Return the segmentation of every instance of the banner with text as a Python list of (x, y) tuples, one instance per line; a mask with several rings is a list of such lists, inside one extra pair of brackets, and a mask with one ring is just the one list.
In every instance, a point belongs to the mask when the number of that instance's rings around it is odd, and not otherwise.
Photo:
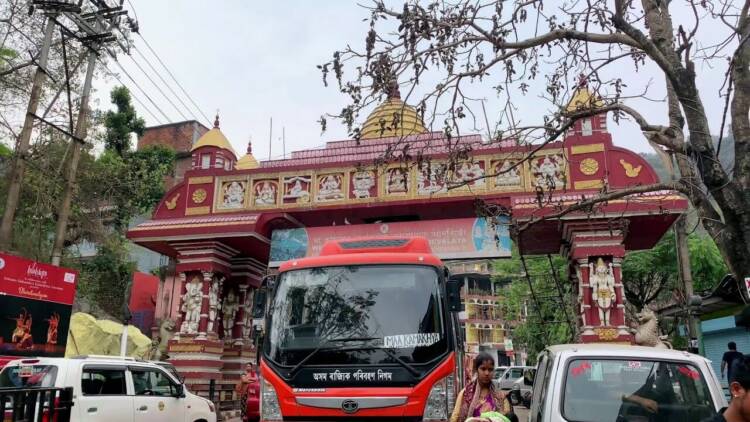
[(500, 219), (498, 224), (492, 224), (485, 218), (465, 218), (461, 219), (431, 220), (406, 222), (300, 228), (273, 231), (272, 235), (269, 266), (276, 267), (288, 260), (318, 255), (323, 246), (327, 241), (347, 238), (377, 236), (402, 237), (421, 236), (427, 238), (434, 254), (443, 260), (511, 257), (511, 245), (507, 218)]
[(76, 271), (37, 262), (6, 254), (0, 253), (0, 355), (25, 356), (64, 356), (72, 307), (75, 296), (77, 279), (78, 275)]

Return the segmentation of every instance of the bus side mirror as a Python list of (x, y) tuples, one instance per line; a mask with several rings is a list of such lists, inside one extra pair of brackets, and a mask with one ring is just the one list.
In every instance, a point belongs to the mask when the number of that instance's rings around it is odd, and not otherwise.
[(449, 312), (461, 312), (461, 298), (460, 296), (461, 282), (457, 280), (453, 279), (449, 279), (446, 283), (447, 300), (448, 308)]

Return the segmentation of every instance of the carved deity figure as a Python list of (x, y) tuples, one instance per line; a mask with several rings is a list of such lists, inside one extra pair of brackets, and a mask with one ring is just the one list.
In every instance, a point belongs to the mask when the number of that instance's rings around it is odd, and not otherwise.
[(355, 198), (361, 199), (370, 197), (370, 189), (375, 186), (375, 181), (372, 173), (368, 171), (361, 171), (363, 172), (358, 172), (353, 175), (353, 188), (352, 192)]
[(256, 206), (262, 206), (275, 205), (276, 201), (276, 186), (272, 183), (268, 181), (264, 181), (261, 183), (257, 184), (255, 188), (256, 190), (255, 200), (254, 201)]
[(249, 339), (252, 331), (253, 315), (252, 316), (253, 295), (251, 291), (247, 291), (245, 295), (245, 300), (242, 306), (244, 311), (243, 317), (242, 338), (245, 339)]
[(562, 172), (560, 165), (559, 160), (553, 161), (549, 156), (545, 156), (541, 163), (535, 162), (533, 169), (533, 173), (537, 176), (536, 181), (536, 185), (540, 187), (550, 187), (558, 188), (564, 186), (560, 176)]
[(425, 195), (443, 192), (447, 191), (446, 186), (439, 180), (444, 172), (444, 165), (436, 164), (423, 163), (420, 169), (417, 173), (417, 190), (419, 194)]
[(185, 294), (183, 294), (182, 299), (181, 311), (185, 313), (184, 320), (181, 326), (180, 331), (181, 334), (196, 334), (198, 330), (198, 326), (200, 319), (201, 306), (203, 298), (202, 286), (198, 277), (195, 277), (191, 282), (187, 284)]
[(459, 183), (467, 183), (473, 186), (484, 186), (484, 171), (478, 163), (474, 163), (464, 162), (457, 171), (459, 178)]
[(407, 182), (406, 178), (408, 173), (400, 169), (393, 169), (388, 172), (388, 176), (387, 187), (388, 193), (407, 193)]
[(519, 172), (519, 167), (512, 167), (516, 164), (512, 161), (506, 160), (499, 166), (496, 165), (495, 170), (495, 186), (518, 186), (521, 184), (521, 180)]
[(223, 206), (226, 208), (239, 208), (243, 207), (245, 190), (243, 184), (237, 181), (233, 181), (225, 186), (223, 194)]
[(221, 307), (220, 299), (221, 281), (216, 278), (212, 283), (209, 289), (209, 317), (207, 331), (209, 332), (213, 332), (214, 324), (219, 311), (220, 311)]
[(224, 338), (227, 339), (232, 339), (232, 330), (234, 326), (234, 322), (235, 316), (239, 308), (239, 303), (236, 295), (234, 290), (229, 290), (222, 306), (223, 310), (223, 316)]
[(326, 176), (320, 181), (318, 194), (316, 199), (319, 201), (325, 201), (338, 200), (344, 197), (341, 187), (342, 183), (342, 179), (340, 175), (335, 175), (331, 174)]
[(602, 258), (599, 258), (595, 267), (593, 263), (589, 263), (590, 284), (592, 291), (592, 296), (593, 302), (597, 305), (599, 312), (600, 326), (610, 326), (610, 312), (615, 302), (616, 297), (615, 286), (615, 279), (611, 263), (605, 264)]

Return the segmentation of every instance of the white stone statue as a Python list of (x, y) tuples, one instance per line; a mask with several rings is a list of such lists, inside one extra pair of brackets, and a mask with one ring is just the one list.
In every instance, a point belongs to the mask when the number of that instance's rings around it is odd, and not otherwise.
[(182, 299), (181, 311), (185, 313), (184, 319), (180, 329), (180, 334), (197, 334), (199, 325), (201, 308), (203, 298), (202, 285), (200, 278), (196, 277), (186, 285), (186, 292), (183, 294)]
[(267, 206), (276, 204), (276, 186), (272, 183), (268, 181), (264, 181), (261, 183), (256, 185), (256, 193), (254, 202), (256, 206)]
[(252, 315), (253, 299), (253, 295), (252, 291), (248, 290), (245, 295), (245, 300), (242, 306), (244, 311), (243, 320), (244, 324), (242, 328), (242, 339), (249, 339), (252, 331), (253, 316)]
[(637, 330), (633, 330), (632, 333), (636, 344), (642, 346), (647, 346), (664, 349), (671, 349), (672, 347), (671, 343), (667, 340), (667, 336), (661, 336), (659, 330), (658, 321), (654, 312), (648, 308), (644, 308), (641, 312), (637, 313), (636, 317), (639, 323)]
[(344, 195), (342, 189), (342, 176), (331, 174), (326, 176), (320, 181), (318, 193), (316, 197), (316, 201), (330, 201), (343, 199)]
[(223, 312), (224, 338), (228, 340), (232, 338), (232, 330), (234, 326), (234, 320), (237, 312), (239, 308), (239, 302), (234, 290), (229, 290), (222, 306)]
[(496, 166), (495, 171), (496, 172), (495, 179), (495, 186), (520, 186), (521, 182), (521, 178), (519, 172), (519, 167), (513, 167), (516, 163), (509, 160), (505, 160), (500, 166)]
[(355, 198), (361, 199), (370, 197), (370, 189), (375, 186), (375, 180), (372, 172), (366, 171), (363, 171), (354, 173), (353, 178), (353, 188), (352, 193)]
[(611, 263), (605, 264), (602, 258), (599, 258), (595, 267), (593, 263), (589, 263), (589, 274), (590, 284), (592, 291), (592, 299), (597, 305), (599, 312), (600, 326), (610, 326), (610, 311), (614, 304), (616, 298), (615, 285), (615, 279)]
[(459, 177), (458, 179), (459, 183), (466, 183), (472, 186), (484, 186), (484, 171), (478, 163), (474, 162), (475, 163), (464, 162), (458, 170), (457, 173)]
[(299, 202), (308, 202), (310, 194), (309, 189), (311, 178), (302, 176), (295, 176), (293, 177), (285, 178), (284, 181), (285, 190), (284, 199), (295, 199)]
[(209, 332), (213, 332), (214, 324), (219, 312), (221, 308), (220, 296), (221, 292), (221, 280), (215, 279), (212, 283), (209, 290), (209, 317), (207, 331)]
[(549, 156), (545, 156), (541, 163), (536, 160), (533, 169), (533, 173), (537, 176), (536, 181), (536, 185), (540, 187), (547, 187), (552, 186), (555, 188), (561, 188), (564, 184), (561, 178), (562, 170), (560, 165), (561, 157), (553, 161)]
[(232, 181), (232, 182), (225, 185), (223, 193), (223, 208), (242, 208), (244, 202), (244, 198), (245, 190), (244, 183), (236, 181)]
[(400, 169), (393, 169), (388, 171), (387, 192), (390, 193), (405, 193), (408, 191), (407, 182), (406, 178), (408, 173)]

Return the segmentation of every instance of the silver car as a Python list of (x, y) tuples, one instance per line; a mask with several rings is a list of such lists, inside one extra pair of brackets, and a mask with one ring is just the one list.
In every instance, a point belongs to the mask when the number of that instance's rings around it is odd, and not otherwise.
[(512, 389), (515, 382), (524, 375), (524, 370), (532, 368), (525, 366), (510, 366), (502, 375), (495, 379), (492, 379), (496, 389), (507, 391)]

